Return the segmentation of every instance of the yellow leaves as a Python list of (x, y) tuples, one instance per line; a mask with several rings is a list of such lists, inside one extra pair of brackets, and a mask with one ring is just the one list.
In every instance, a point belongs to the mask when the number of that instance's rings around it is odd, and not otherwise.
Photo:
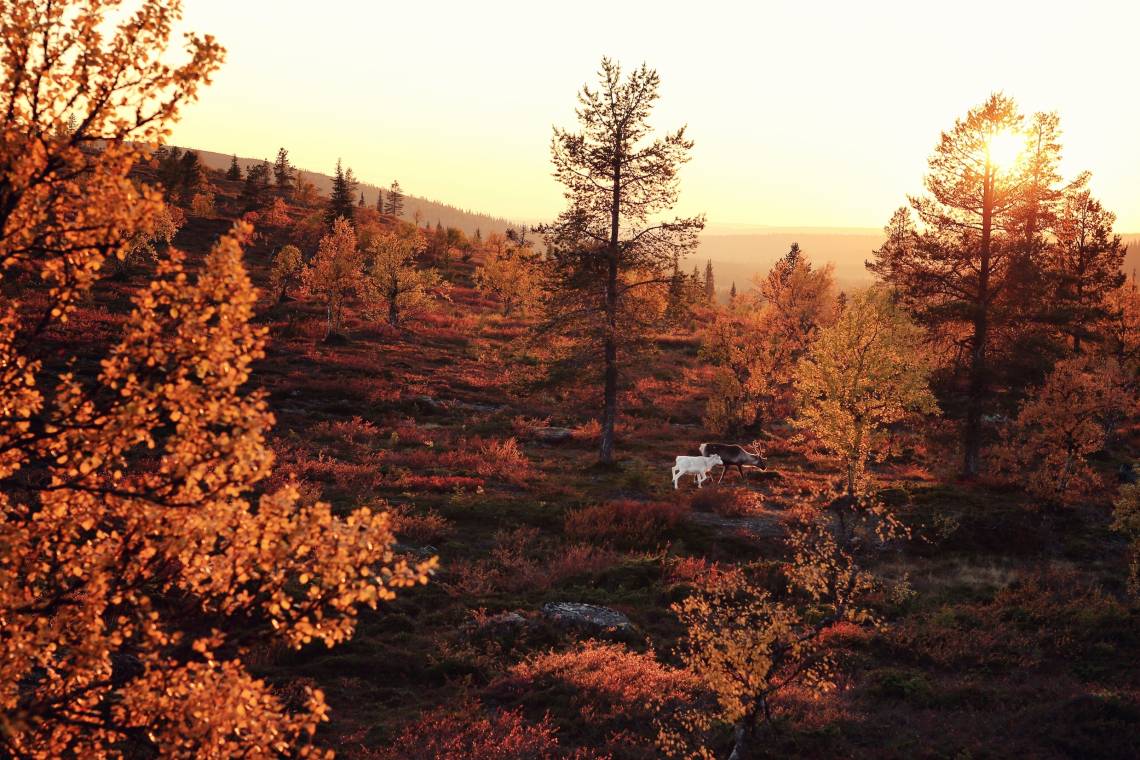
[(834, 324), (821, 329), (808, 354), (796, 366), (795, 381), (800, 403), (794, 423), (799, 429), (807, 430), (843, 460), (849, 493), (855, 493), (865, 487), (865, 462), (878, 446), (881, 429), (913, 412), (931, 413), (938, 409), (927, 383), (929, 364), (925, 357), (922, 332), (892, 301), (889, 293), (881, 289), (870, 289), (853, 296)]

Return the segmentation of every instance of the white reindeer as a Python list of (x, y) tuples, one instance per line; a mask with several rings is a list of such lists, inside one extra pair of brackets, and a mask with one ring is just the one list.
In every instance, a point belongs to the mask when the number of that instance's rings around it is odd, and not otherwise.
[(720, 455), (714, 454), (710, 456), (677, 456), (672, 472), (672, 477), (675, 489), (679, 488), (678, 483), (681, 476), (687, 473), (695, 474), (696, 484), (699, 489), (705, 480), (709, 479), (709, 473), (712, 468), (719, 465), (724, 465)]

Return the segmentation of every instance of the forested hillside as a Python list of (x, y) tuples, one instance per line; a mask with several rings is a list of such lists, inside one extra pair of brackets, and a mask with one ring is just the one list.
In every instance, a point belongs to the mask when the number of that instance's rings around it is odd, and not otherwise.
[[(423, 224), (440, 224), (460, 229), (470, 236), (478, 230), (483, 234), (497, 233), (502, 234), (510, 227), (519, 227), (520, 223), (454, 207), (444, 202), (430, 200), (416, 195), (405, 193), (401, 217), (411, 220), (418, 217)], [(185, 146), (180, 149), (196, 152), (205, 167), (224, 172), (235, 158), (242, 171), (247, 171), (250, 167), (264, 162), (273, 163), (274, 149), (263, 159), (231, 156), (197, 148), (193, 146)], [(319, 194), (326, 195), (331, 191), (334, 179), (327, 169), (316, 171), (297, 169), (304, 179), (313, 184)], [(361, 181), (357, 189), (363, 194), (367, 206), (375, 208), (379, 192), (387, 195), (392, 183), (382, 185)], [(349, 159), (346, 165), (352, 164)]]

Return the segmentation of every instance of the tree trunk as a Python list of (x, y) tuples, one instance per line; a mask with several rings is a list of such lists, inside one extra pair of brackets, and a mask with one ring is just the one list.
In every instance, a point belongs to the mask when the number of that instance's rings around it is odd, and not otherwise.
[(601, 436), (600, 463), (611, 464), (614, 459), (618, 372), (617, 360), (618, 267), (620, 222), (621, 182), (621, 144), (620, 137), (615, 142), (615, 154), (613, 168), (613, 187), (611, 205), (611, 225), (609, 246), (607, 250), (608, 266), (605, 302), (606, 333), (604, 347), (604, 404)]
[(734, 725), (734, 745), (729, 760), (749, 760), (753, 755), (753, 748), (757, 734), (757, 722), (762, 713), (766, 721), (770, 719), (770, 712), (766, 698), (762, 696), (757, 698), (753, 707)]
[(964, 437), (964, 451), (963, 474), (968, 480), (979, 475), (982, 437), (982, 413), (988, 390), (988, 370), (986, 364), (988, 336), (989, 282), (991, 263), (991, 249), (994, 178), (994, 172), (987, 152), (983, 189), (982, 232), (980, 251), (978, 288), (974, 308), (974, 330), (972, 339), (966, 423)]
[(399, 320), (398, 306), (396, 297), (392, 297), (389, 301), (388, 318), (389, 324), (393, 327), (397, 327)]

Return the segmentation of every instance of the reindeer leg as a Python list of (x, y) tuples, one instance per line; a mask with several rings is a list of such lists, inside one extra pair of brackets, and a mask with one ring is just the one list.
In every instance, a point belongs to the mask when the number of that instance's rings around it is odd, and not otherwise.
[(723, 464), (722, 469), (717, 483), (718, 486), (723, 480), (724, 475), (727, 470), (728, 466)]
[(736, 465), (740, 473), (742, 480), (746, 482), (746, 475), (741, 464)]

